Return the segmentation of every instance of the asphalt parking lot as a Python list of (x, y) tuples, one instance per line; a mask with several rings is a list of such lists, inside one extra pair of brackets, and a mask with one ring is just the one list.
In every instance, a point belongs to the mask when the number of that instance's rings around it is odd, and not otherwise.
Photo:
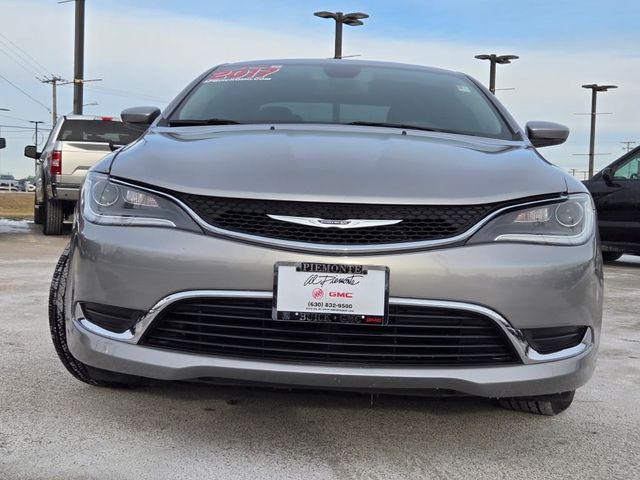
[(32, 223), (0, 221), (0, 479), (144, 479), (173, 478), (384, 479), (405, 478), (462, 479), (482, 478), (499, 479), (640, 479), (640, 257), (626, 257), (606, 267), (606, 295), (603, 332), (598, 367), (590, 383), (578, 391), (573, 406), (558, 417), (542, 417), (502, 410), (488, 400), (472, 398), (434, 399), (382, 396), (373, 400), (366, 395), (320, 392), (293, 392), (175, 383), (159, 383), (132, 391), (112, 390), (87, 386), (73, 379), (59, 362), (49, 338), (47, 319), (47, 295), (53, 267), (68, 237), (43, 237)]

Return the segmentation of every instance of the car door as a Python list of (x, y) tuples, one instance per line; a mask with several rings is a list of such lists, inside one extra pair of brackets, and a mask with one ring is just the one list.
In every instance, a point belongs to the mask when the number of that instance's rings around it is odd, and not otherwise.
[(589, 188), (595, 201), (598, 214), (600, 233), (602, 241), (606, 243), (623, 243), (640, 245), (640, 149), (636, 149), (631, 154), (626, 156), (611, 166), (612, 179), (607, 182), (600, 173), (596, 179), (595, 177)]

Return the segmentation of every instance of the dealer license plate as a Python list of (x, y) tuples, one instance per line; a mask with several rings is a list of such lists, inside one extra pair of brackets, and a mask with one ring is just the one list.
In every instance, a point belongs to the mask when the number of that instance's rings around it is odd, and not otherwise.
[(388, 314), (388, 295), (389, 273), (388, 267), (341, 264), (279, 262), (275, 264), (273, 316), (274, 320), (313, 322), (358, 323), (382, 325), (386, 323)]

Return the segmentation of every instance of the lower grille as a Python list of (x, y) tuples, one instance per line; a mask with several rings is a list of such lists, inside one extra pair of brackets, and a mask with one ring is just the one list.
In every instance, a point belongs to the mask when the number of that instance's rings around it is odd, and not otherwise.
[(450, 309), (392, 304), (389, 308), (389, 321), (387, 325), (320, 323), (272, 320), (272, 299), (238, 298), (198, 298), (178, 302), (168, 307), (149, 328), (140, 344), (166, 349), (211, 355), (251, 359), (264, 359), (302, 363), (382, 365), (413, 365), (468, 366), (518, 363), (518, 359), (500, 328), (489, 318), (474, 312)]

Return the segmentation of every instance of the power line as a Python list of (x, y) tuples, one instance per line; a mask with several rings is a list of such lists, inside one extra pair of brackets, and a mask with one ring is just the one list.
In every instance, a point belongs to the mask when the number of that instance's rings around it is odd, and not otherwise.
[(5, 50), (6, 46), (3, 44), (0, 38), (0, 52), (4, 53), (8, 58), (16, 63), (20, 67), (30, 75), (38, 79), (38, 72), (29, 68), (26, 64), (19, 60), (19, 58), (12, 52)]
[(5, 35), (0, 32), (0, 37), (4, 38), (8, 42), (12, 45), (23, 54), (26, 58), (32, 62), (32, 64), (39, 68), (42, 72), (49, 72), (49, 70), (28, 53), (19, 46), (12, 41)]
[[(2, 124), (1, 126), (0, 124), (0, 128), (14, 128), (26, 130), (33, 130), (33, 127), (26, 127), (14, 125), (8, 125)], [(41, 129), (44, 130), (49, 130), (51, 129), (43, 128)]]
[(44, 108), (50, 113), (52, 113), (50, 108), (46, 106), (46, 105), (35, 98), (29, 94), (13, 83), (1, 74), (0, 73), (0, 77), (4, 80), (9, 84), (36, 103), (40, 105)]
[(634, 148), (636, 147), (633, 147), (639, 143), (635, 141), (623, 141), (619, 143), (625, 145), (621, 148), (627, 152), (629, 152)]
[(0, 114), (0, 117), (10, 118), (10, 119), (22, 121), (27, 122), (30, 120), (19, 117), (11, 116), (13, 115)]
[(168, 101), (164, 99), (157, 97), (139, 93), (98, 86), (86, 85), (85, 84), (85, 88), (90, 89), (102, 94), (121, 97), (163, 102), (164, 103), (168, 103)]

